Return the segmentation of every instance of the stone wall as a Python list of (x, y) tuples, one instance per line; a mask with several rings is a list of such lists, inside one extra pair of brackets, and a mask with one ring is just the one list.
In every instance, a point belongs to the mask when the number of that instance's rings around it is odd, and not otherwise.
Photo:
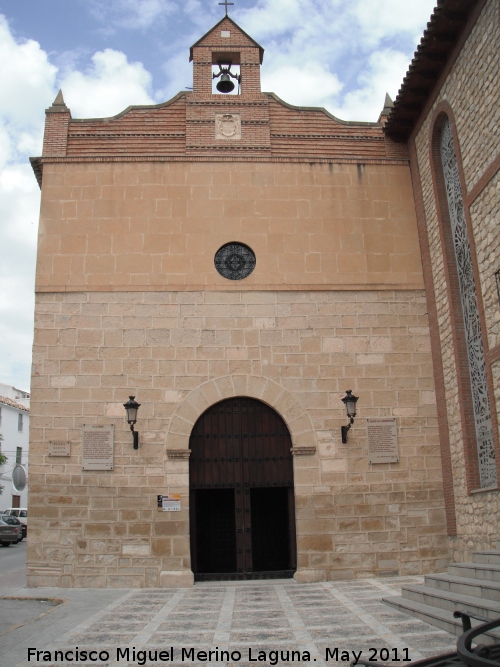
[[(498, 45), (500, 38), (498, 2), (489, 0), (467, 39), (417, 135), (415, 141), (425, 214), (435, 296), (448, 419), (458, 534), (452, 545), (456, 560), (468, 559), (472, 550), (494, 546), (498, 537), (497, 509), (498, 491), (468, 495), (465, 472), (465, 460), (452, 325), (446, 283), (445, 270), (430, 159), (430, 147), (433, 117), (437, 106), (444, 100), (452, 107), (458, 137), (466, 188), (464, 199), (467, 205), (467, 196), (479, 182), (499, 153), (500, 139), (497, 131), (500, 111), (498, 100)], [(476, 248), (480, 283), (477, 287), (483, 298), (488, 341), (491, 348), (499, 343), (499, 325), (498, 298), (495, 294), (494, 273), (499, 263), (498, 200), (498, 176), (489, 182), (472, 204), (470, 214), (474, 235), (471, 244)], [(495, 408), (495, 402), (492, 395), (490, 407)]]
[[(312, 456), (294, 456), (298, 556), (300, 580), (352, 578), (389, 574), (413, 574), (443, 569), (448, 557), (435, 403), (425, 300), (423, 291), (114, 292), (37, 294), (30, 457), (30, 536), (27, 561), (30, 586), (157, 586), (165, 582), (160, 572), (189, 573), (188, 461), (168, 458), (168, 449), (188, 449), (191, 424), (209, 405), (230, 395), (251, 395), (273, 406), (287, 422), (294, 446), (316, 447)], [(107, 473), (81, 471), (82, 424), (115, 424), (114, 470)], [(397, 417), (400, 464), (368, 464), (365, 419), (376, 416)], [(340, 443), (340, 426), (347, 421), (340, 398), (351, 388), (359, 397), (357, 417), (346, 446)], [(134, 452), (122, 405), (132, 393), (141, 404), (138, 423), (141, 447)], [(166, 516), (156, 511), (156, 494), (181, 493), (182, 512)], [(71, 459), (48, 457), (49, 440), (71, 441)]]
[(467, 191), (471, 191), (494, 158), (498, 155), (500, 144), (498, 129), (500, 125), (500, 106), (498, 102), (498, 46), (500, 42), (500, 25), (498, 0), (488, 0), (485, 7), (467, 40), (441, 90), (436, 103), (445, 98), (454, 110), (462, 155), (462, 161)]
[(222, 277), (214, 268), (214, 254), (223, 244), (234, 241), (248, 244), (258, 257), (255, 271), (245, 279), (244, 290), (305, 289), (354, 289), (367, 287), (422, 288), (423, 282), (408, 165), (382, 164), (261, 163), (173, 162), (93, 163), (45, 164), (42, 194), (36, 291), (137, 290), (162, 290), (241, 289), (241, 284)]
[(478, 268), (481, 278), (481, 285), (488, 340), (490, 349), (500, 345), (500, 305), (495, 276), (495, 272), (500, 269), (500, 222), (499, 218), (500, 204), (500, 171), (491, 180), (474, 202), (470, 208), (471, 220), (474, 231), (474, 240), (476, 248)]

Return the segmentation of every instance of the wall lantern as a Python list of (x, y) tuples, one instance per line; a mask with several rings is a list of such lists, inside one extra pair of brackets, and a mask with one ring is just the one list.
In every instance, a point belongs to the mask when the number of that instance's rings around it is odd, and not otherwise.
[(356, 404), (359, 399), (352, 394), (352, 390), (347, 390), (345, 397), (340, 400), (345, 404), (347, 415), (350, 421), (348, 425), (341, 427), (342, 441), (343, 445), (347, 443), (347, 435), (353, 423), (356, 416)]
[(127, 416), (127, 420), (130, 426), (130, 429), (133, 435), (133, 448), (138, 450), (139, 442), (139, 433), (134, 430), (134, 425), (137, 420), (137, 414), (140, 404), (135, 401), (135, 396), (129, 396), (129, 401), (123, 405), (126, 410)]

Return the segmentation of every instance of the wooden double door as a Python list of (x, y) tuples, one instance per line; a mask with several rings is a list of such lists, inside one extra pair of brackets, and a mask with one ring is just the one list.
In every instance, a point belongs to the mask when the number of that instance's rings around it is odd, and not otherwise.
[(190, 523), (192, 565), (196, 580), (225, 579), (275, 578), (292, 577), (296, 568), (296, 552), (293, 465), (291, 453), (291, 437), (284, 421), (272, 408), (257, 400), (249, 398), (231, 398), (216, 404), (207, 410), (196, 422), (190, 438)]

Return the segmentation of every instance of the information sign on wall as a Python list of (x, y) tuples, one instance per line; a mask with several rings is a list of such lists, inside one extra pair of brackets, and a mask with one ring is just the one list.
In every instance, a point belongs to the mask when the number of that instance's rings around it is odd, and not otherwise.
[(366, 420), (367, 424), (367, 434), (369, 463), (394, 463), (399, 462), (399, 458), (397, 432), (396, 418), (386, 417), (388, 418), (369, 418)]
[(181, 507), (181, 498), (180, 494), (171, 494), (169, 495), (158, 495), (158, 511), (180, 511)]
[(82, 470), (113, 470), (114, 425), (88, 425), (84, 424), (82, 435)]
[(51, 456), (70, 457), (71, 451), (70, 442), (64, 441), (49, 441), (48, 446), (48, 455)]

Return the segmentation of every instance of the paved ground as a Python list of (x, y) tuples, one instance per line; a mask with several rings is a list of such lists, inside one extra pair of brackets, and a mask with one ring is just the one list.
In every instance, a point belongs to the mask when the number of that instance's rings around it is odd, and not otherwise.
[[(5, 548), (0, 548), (0, 596), (13, 588), (21, 588), (26, 586), (26, 542), (24, 539), (21, 543)], [(0, 623), (0, 634), (2, 632)]]
[[(352, 652), (363, 652), (362, 657), (386, 657), (379, 650), (389, 648), (391, 660), (399, 658), (403, 667), (407, 657), (413, 660), (454, 649), (454, 636), (393, 610), (381, 602), (382, 597), (399, 594), (401, 584), (420, 581), (418, 577), (405, 577), (300, 585), (288, 580), (270, 582), (212, 583), (197, 584), (193, 589), (100, 590), (38, 589), (16, 589), (0, 582), (0, 667), (27, 667), (31, 665), (70, 667), (76, 664), (91, 664), (100, 667), (145, 665), (151, 667), (171, 662), (171, 646), (175, 663), (189, 665), (238, 665), (261, 667), (272, 665), (296, 667), (316, 662), (315, 667), (346, 664), (354, 658)], [(230, 651), (232, 656), (212, 654), (211, 658), (197, 652), (217, 649)], [(36, 600), (32, 598), (60, 598), (60, 605)], [(90, 656), (93, 660), (82, 660), (81, 651), (98, 651)], [(73, 652), (66, 655), (55, 655), (56, 650)], [(31, 655), (29, 660), (28, 648), (40, 651)], [(286, 651), (300, 651), (300, 657), (293, 655)], [(29, 597), (32, 601), (7, 599)]]
[(23, 541), (17, 544), (13, 544), (6, 548), (0, 548), (0, 579), (4, 573), (22, 568), (24, 571), (26, 563), (26, 541), (24, 538)]

